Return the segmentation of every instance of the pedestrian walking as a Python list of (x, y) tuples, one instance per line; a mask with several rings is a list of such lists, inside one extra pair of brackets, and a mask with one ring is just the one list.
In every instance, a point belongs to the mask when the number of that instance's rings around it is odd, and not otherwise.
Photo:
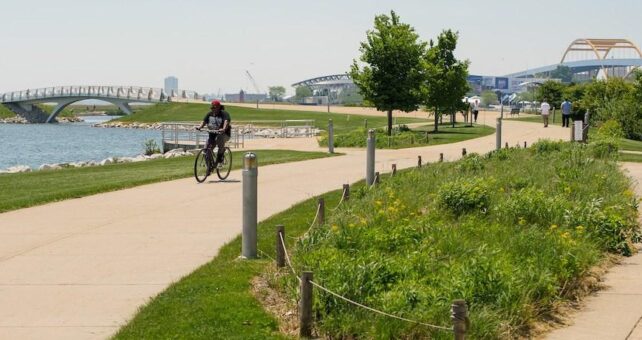
[(473, 107), (473, 117), (475, 124), (477, 121), (479, 110), (479, 100), (476, 99), (474, 102)]
[(569, 123), (571, 114), (572, 104), (566, 99), (565, 98), (562, 104), (561, 103), (562, 119), (562, 126), (565, 127), (569, 127)]
[(548, 127), (550, 111), (550, 104), (545, 101), (543, 101), (540, 108), (541, 110), (541, 115), (543, 119), (544, 126), (545, 128)]

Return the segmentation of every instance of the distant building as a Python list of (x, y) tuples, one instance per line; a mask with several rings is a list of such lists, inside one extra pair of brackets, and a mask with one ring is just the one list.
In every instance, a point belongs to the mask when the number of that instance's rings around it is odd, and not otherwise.
[(171, 95), (172, 91), (178, 93), (178, 78), (177, 78), (173, 76), (169, 76), (164, 79), (164, 88), (165, 92), (167, 95)]
[(245, 102), (257, 102), (255, 101), (264, 102), (267, 98), (267, 94), (255, 94), (247, 93), (242, 90), (238, 93), (230, 94), (225, 94), (225, 101), (228, 102), (244, 103)]

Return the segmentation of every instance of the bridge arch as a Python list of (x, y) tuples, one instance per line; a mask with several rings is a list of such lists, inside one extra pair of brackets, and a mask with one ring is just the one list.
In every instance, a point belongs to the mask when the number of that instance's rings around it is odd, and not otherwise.
[[(639, 47), (628, 39), (599, 39), (583, 38), (574, 40), (567, 48), (564, 53), (561, 60), (562, 64), (569, 62), (567, 58), (571, 52), (589, 52), (595, 55), (595, 60), (600, 63), (600, 69), (603, 73), (605, 78), (608, 78), (609, 74), (607, 66), (604, 65), (604, 62), (610, 54), (613, 59), (612, 52), (615, 50), (623, 50), (630, 51), (636, 54), (636, 58), (642, 58), (642, 52)], [(633, 69), (628, 69), (626, 77), (631, 73)]]
[(45, 123), (50, 123), (68, 106), (74, 103), (85, 100), (90, 99), (96, 99), (110, 103), (117, 106), (120, 110), (129, 115), (132, 114), (132, 111), (128, 101), (109, 98), (98, 98), (92, 97), (80, 98), (77, 97), (73, 98), (65, 98), (61, 100), (56, 101), (52, 100), (48, 100), (48, 102), (56, 102), (56, 105), (47, 119)]

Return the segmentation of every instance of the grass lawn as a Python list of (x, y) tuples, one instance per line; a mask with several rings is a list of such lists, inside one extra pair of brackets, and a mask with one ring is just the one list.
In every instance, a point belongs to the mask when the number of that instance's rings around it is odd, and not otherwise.
[[(75, 198), (132, 187), (149, 183), (165, 181), (193, 176), (194, 157), (185, 157), (151, 160), (143, 162), (116, 164), (101, 166), (44, 171), (39, 171), (28, 173), (6, 174), (0, 175), (0, 213), (8, 211), (60, 200)], [(318, 152), (305, 152), (282, 150), (260, 150), (256, 152), (262, 165), (290, 162), (317, 158), (328, 157), (329, 154)], [(242, 156), (246, 151), (238, 151), (233, 153), (233, 169), (242, 168)]]
[[(471, 127), (463, 123), (457, 123), (454, 128), (449, 124), (440, 125), (438, 133), (433, 132), (434, 125), (429, 125), (421, 126), (407, 131), (401, 132), (395, 131), (391, 137), (387, 136), (384, 129), (377, 129), (376, 142), (377, 148), (382, 149), (396, 149), (453, 143), (475, 138), (486, 136), (494, 133), (495, 129), (485, 125), (474, 125)], [(360, 128), (346, 133), (336, 135), (334, 142), (335, 147), (366, 147), (367, 135), (367, 129)], [(320, 145), (327, 146), (327, 135), (323, 135), (320, 141)]]
[(637, 154), (620, 152), (618, 157), (618, 161), (625, 162), (642, 162), (642, 154)]
[(15, 113), (14, 113), (6, 107), (4, 105), (0, 105), (0, 119), (8, 118), (16, 116), (15, 115)]
[[(250, 291), (250, 281), (264, 271), (273, 261), (266, 257), (257, 260), (247, 261), (238, 261), (241, 250), (241, 237), (239, 236), (223, 247), (215, 258), (168, 288), (139, 310), (138, 314), (116, 334), (115, 339), (286, 339), (290, 337), (279, 334), (277, 321), (265, 311)], [(286, 226), (286, 242), (292, 248), (295, 242), (290, 237), (297, 237), (303, 234), (309, 225), (316, 209), (316, 199), (310, 199), (260, 223), (258, 227), (258, 249), (274, 257), (275, 225), (282, 224)], [(337, 205), (341, 192), (335, 191), (323, 195), (329, 207)]]
[[(289, 110), (258, 109), (242, 107), (226, 106), (226, 110), (230, 113), (233, 125), (246, 121), (293, 120), (315, 120), (315, 126), (323, 130), (327, 130), (328, 119), (333, 119), (335, 134), (347, 132), (364, 126), (367, 119), (368, 126), (373, 128), (382, 127), (387, 124), (387, 119), (383, 116), (379, 117), (342, 114), (322, 112), (295, 111)], [(144, 108), (129, 116), (120, 117), (117, 121), (126, 122), (138, 122), (147, 123), (171, 121), (201, 121), (208, 110), (208, 105), (189, 103), (164, 103)], [(409, 118), (396, 118), (396, 124), (405, 124), (427, 122), (427, 119)]]
[[(260, 223), (258, 231), (258, 248), (274, 258), (275, 224), (286, 225), (286, 242), (297, 271), (306, 268), (314, 271), (315, 281), (352, 299), (382, 310), (420, 321), (446, 326), (450, 325), (450, 302), (462, 297), (468, 301), (472, 327), (468, 335), (472, 339), (527, 337), (532, 322), (545, 319), (560, 302), (574, 299), (591, 267), (603, 261), (607, 252), (628, 254), (637, 228), (637, 214), (629, 181), (618, 171), (615, 162), (587, 160), (587, 150), (577, 145), (545, 142), (527, 149), (503, 149), (489, 157), (470, 155), (461, 162), (437, 163), (425, 168), (400, 171), (395, 178), (385, 177), (379, 187), (368, 190), (361, 185), (353, 186), (351, 198), (337, 210), (327, 210), (326, 226), (314, 228), (303, 240), (293, 240), (305, 232), (314, 215), (316, 199), (307, 200)], [(251, 280), (274, 267), (268, 257), (252, 261), (238, 261), (242, 240), (238, 237), (222, 248), (216, 257), (154, 298), (116, 335), (116, 339), (164, 338), (204, 339), (214, 338), (255, 339), (283, 339), (289, 337), (278, 333), (278, 321), (268, 314), (251, 293)], [(315, 289), (314, 316), (322, 336), (336, 338), (419, 338), (452, 339), (452, 332), (432, 332), (427, 328), (379, 316), (354, 307)], [(284, 268), (282, 277), (271, 283), (295, 302), (297, 281)], [(339, 190), (323, 194), (329, 208), (337, 204), (340, 194)]]

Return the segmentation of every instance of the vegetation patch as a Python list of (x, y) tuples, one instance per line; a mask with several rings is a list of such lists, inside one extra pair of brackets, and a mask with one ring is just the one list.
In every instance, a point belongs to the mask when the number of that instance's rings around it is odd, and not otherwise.
[(10, 110), (5, 106), (4, 105), (0, 105), (0, 119), (15, 117), (15, 113)]
[[(633, 244), (640, 236), (637, 221), (637, 201), (628, 181), (610, 155), (602, 159), (595, 159), (591, 146), (553, 142), (541, 142), (528, 149), (504, 149), (486, 156), (470, 155), (455, 163), (441, 163), (403, 173), (385, 181), (375, 189), (354, 191), (350, 201), (332, 214), (324, 227), (314, 228), (290, 250), (297, 273), (304, 269), (313, 271), (316, 282), (348, 298), (396, 315), (437, 325), (450, 326), (450, 305), (454, 299), (464, 298), (468, 302), (472, 326), (468, 336), (474, 339), (528, 336), (534, 323), (552, 315), (559, 303), (576, 299), (591, 268), (602, 263), (610, 254), (629, 255), (634, 251)], [(315, 311), (319, 333), (330, 338), (424, 338), (451, 339), (452, 334), (374, 314), (315, 289)], [(298, 295), (298, 281), (288, 274), (278, 285), (295, 300)]]

